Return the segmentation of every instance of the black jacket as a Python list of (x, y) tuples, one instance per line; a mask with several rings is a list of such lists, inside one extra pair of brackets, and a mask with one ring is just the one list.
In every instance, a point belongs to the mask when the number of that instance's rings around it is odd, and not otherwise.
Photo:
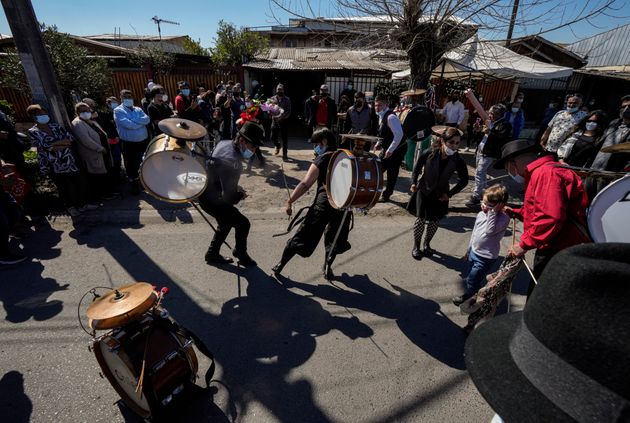
[(493, 128), (489, 131), (487, 139), (482, 151), (483, 155), (498, 159), (501, 157), (501, 149), (504, 144), (511, 140), (512, 130), (512, 125), (503, 118), (501, 118), (495, 122)]
[[(311, 97), (308, 98), (305, 104), (305, 115), (307, 119), (309, 126), (313, 127), (317, 125), (316, 118), (317, 110), (319, 101)], [(337, 119), (337, 109), (336, 104), (334, 100), (328, 96), (325, 99), (327, 106), (327, 111), (328, 117), (326, 126), (331, 130)]]

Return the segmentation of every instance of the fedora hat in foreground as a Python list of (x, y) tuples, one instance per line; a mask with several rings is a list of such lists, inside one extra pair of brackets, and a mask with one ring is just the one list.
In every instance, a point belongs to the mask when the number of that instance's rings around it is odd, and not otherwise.
[(501, 158), (496, 161), (493, 166), (496, 169), (503, 169), (507, 160), (520, 154), (527, 152), (539, 152), (540, 148), (539, 144), (533, 141), (525, 139), (516, 139), (518, 140), (511, 141), (502, 146), (501, 153)]
[(495, 412), (507, 422), (630, 422), (630, 243), (581, 244), (564, 250), (552, 259), (539, 279), (538, 284), (523, 311), (507, 314), (493, 319), (479, 326), (466, 341), (465, 356), (467, 368), (477, 388)]

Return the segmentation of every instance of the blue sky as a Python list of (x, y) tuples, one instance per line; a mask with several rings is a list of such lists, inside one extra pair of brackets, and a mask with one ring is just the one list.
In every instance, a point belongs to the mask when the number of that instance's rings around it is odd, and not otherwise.
[[(227, 1), (205, 0), (154, 0), (150, 1), (110, 0), (92, 2), (83, 0), (31, 0), (39, 21), (49, 25), (56, 24), (61, 31), (79, 35), (93, 35), (113, 32), (116, 26), (124, 34), (157, 35), (157, 28), (151, 19), (155, 15), (161, 18), (179, 22), (180, 26), (161, 24), (162, 35), (189, 35), (196, 40), (201, 40), (202, 46), (210, 46), (220, 19), (242, 26), (252, 27), (276, 24), (267, 0), (231, 0)], [(597, 18), (596, 26), (585, 24), (576, 25), (573, 29), (565, 29), (544, 35), (548, 39), (558, 42), (573, 42), (579, 37), (590, 36), (630, 22), (630, 1), (619, 0), (623, 10), (613, 13), (618, 18), (604, 17)], [(314, 0), (320, 8), (316, 12), (322, 16), (331, 16), (330, 1), (324, 0)], [(10, 31), (2, 9), (0, 9), (0, 33), (9, 35)], [(290, 15), (278, 10), (276, 14), (282, 23), (287, 23)], [(576, 0), (574, 3), (577, 8), (588, 0)], [(522, 31), (514, 35), (523, 35)], [(530, 29), (535, 32), (538, 27)]]

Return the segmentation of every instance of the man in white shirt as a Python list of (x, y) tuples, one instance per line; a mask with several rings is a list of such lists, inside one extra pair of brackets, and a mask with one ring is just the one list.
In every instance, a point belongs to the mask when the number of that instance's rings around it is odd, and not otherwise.
[(449, 94), (449, 102), (445, 106), (443, 110), (443, 114), (445, 118), (445, 125), (453, 127), (458, 127), (463, 123), (465, 111), (463, 103), (459, 101), (458, 96), (454, 93)]
[(394, 189), (402, 161), (407, 151), (407, 144), (401, 141), (403, 137), (403, 131), (401, 123), (396, 114), (389, 108), (387, 96), (383, 95), (378, 95), (375, 100), (375, 110), (379, 118), (378, 135), (382, 140), (377, 143), (374, 149), (377, 151), (383, 151), (382, 156), (382, 166), (387, 175), (386, 187), (381, 196), (381, 201), (385, 202), (389, 201)]

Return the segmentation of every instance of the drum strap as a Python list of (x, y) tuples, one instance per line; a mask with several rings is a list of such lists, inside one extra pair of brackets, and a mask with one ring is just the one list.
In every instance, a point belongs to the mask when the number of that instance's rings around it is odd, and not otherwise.
[(206, 356), (212, 362), (206, 372), (205, 377), (206, 387), (208, 388), (215, 370), (215, 362), (213, 354), (198, 336), (169, 317), (165, 318), (159, 317), (155, 319), (156, 323), (165, 329), (173, 332), (185, 338), (192, 339), (199, 352)]
[(295, 227), (296, 226), (303, 222), (306, 216), (307, 215), (301, 216), (302, 214), (305, 210), (309, 210), (312, 206), (307, 206), (302, 208), (298, 211), (290, 222), (286, 231), (281, 233), (271, 235), (273, 236), (271, 237), (277, 237), (286, 235), (290, 233)]

